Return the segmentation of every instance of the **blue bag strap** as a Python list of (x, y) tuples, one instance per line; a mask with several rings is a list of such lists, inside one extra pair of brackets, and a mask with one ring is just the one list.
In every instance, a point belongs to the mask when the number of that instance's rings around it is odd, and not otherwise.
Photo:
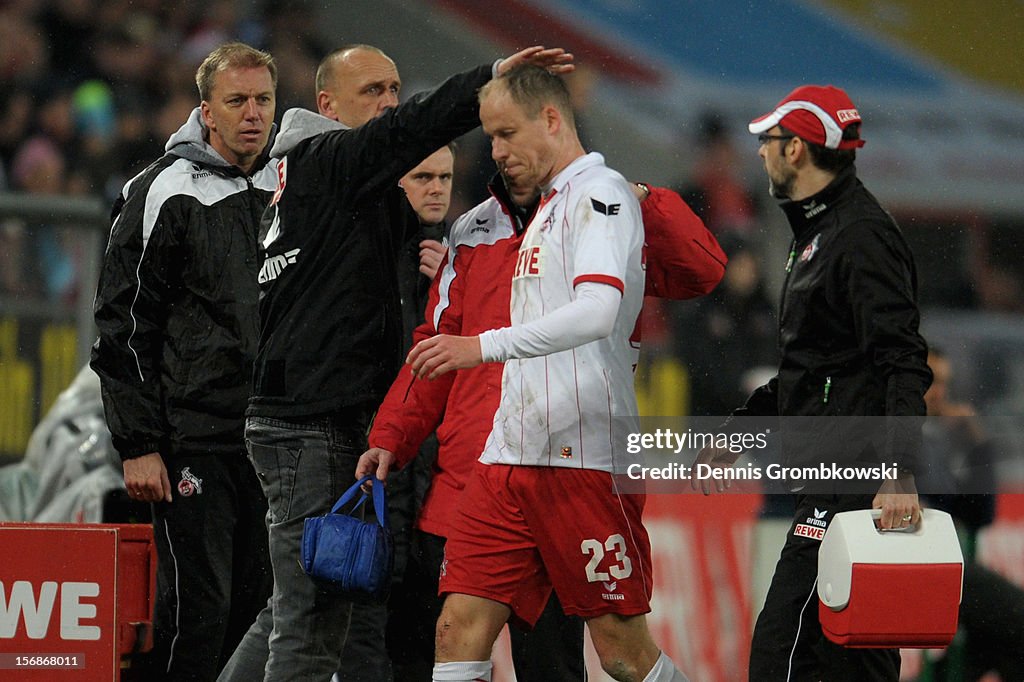
[(374, 506), (375, 511), (378, 522), (381, 527), (387, 529), (388, 527), (386, 512), (385, 494), (383, 481), (378, 480), (374, 478), (372, 481), (372, 490)]
[(353, 499), (356, 495), (360, 493), (360, 487), (363, 483), (372, 478), (372, 475), (366, 475), (345, 491), (332, 508), (330, 513), (337, 513), (342, 507)]
[[(361, 486), (368, 481), (371, 483), (375, 513), (379, 524), (383, 527), (387, 528), (385, 513), (386, 509), (383, 483), (377, 480), (373, 474), (367, 474), (350, 487), (339, 499), (331, 509), (331, 513), (337, 513), (346, 504), (361, 492)], [(368, 494), (362, 491), (362, 496), (353, 509), (355, 512), (366, 500)]]

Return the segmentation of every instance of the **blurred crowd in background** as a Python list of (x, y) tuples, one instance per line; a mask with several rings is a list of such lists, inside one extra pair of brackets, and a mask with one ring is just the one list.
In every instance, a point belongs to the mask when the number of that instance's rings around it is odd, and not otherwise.
[[(184, 0), (175, 4), (149, 0), (0, 0), (0, 169), (0, 191), (99, 197), (108, 207), (125, 182), (162, 153), (165, 142), (199, 102), (193, 77), (197, 64), (216, 45), (235, 38), (271, 52), (279, 66), (278, 119), (289, 107), (314, 105), (313, 76), (320, 57), (336, 45), (325, 43), (318, 4), (309, 1), (241, 2), (234, 0)], [(707, 111), (695, 121), (680, 122), (680, 145), (686, 149), (687, 168), (680, 168), (675, 186), (720, 240), (731, 261), (724, 282), (708, 297), (679, 306), (651, 300), (645, 314), (645, 343), (649, 351), (682, 360), (690, 370), (689, 408), (693, 414), (722, 414), (744, 397), (760, 369), (775, 364), (775, 301), (778, 282), (765, 280), (775, 254), (766, 249), (767, 238), (780, 239), (777, 211), (764, 186), (751, 186), (742, 172), (753, 161), (753, 147), (736, 149), (744, 131), (733, 130), (717, 112)], [(1014, 256), (1017, 227), (970, 216), (902, 216), (896, 213), (919, 259), (922, 305), (982, 309), (1016, 313), (1024, 311), (1019, 259)], [(0, 216), (0, 300), (42, 300), (71, 306), (81, 296), (92, 298), (94, 282), (80, 282), (83, 242), (74, 226), (33, 224), (19, 218)], [(493, 169), (486, 141), (480, 133), (463, 139), (457, 163), (451, 219), (485, 197), (485, 184)], [(599, 72), (584, 63), (570, 81), (584, 143), (600, 140), (586, 118)]]
[[(305, 2), (270, 2), (260, 11), (243, 11), (242, 4), (231, 0), (160, 2), (156, 0), (16, 0), (0, 3), (0, 175), (0, 191), (99, 196), (109, 205), (125, 182), (162, 154), (165, 140), (182, 125), (199, 100), (193, 75), (197, 66), (214, 47), (233, 38), (271, 51), (279, 67), (278, 111), (312, 102), (312, 75), (326, 47), (318, 42), (315, 12)], [(0, 224), (0, 293), (35, 295), (66, 302), (80, 294), (76, 275), (81, 257), (73, 227), (30, 228), (13, 219)]]

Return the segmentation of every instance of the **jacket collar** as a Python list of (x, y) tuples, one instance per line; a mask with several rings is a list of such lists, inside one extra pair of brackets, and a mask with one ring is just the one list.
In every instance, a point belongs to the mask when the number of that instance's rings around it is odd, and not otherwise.
[[(229, 175), (242, 175), (242, 171), (222, 157), (208, 142), (208, 130), (202, 119), (200, 107), (196, 107), (185, 122), (168, 140), (165, 145), (165, 152), (220, 171)], [(254, 173), (265, 165), (270, 156), (269, 150), (276, 140), (277, 128), (276, 122), (272, 126), (268, 143), (250, 173)]]
[(595, 152), (591, 152), (576, 158), (557, 174), (547, 186), (542, 187), (542, 196), (551, 198), (552, 193), (556, 194), (562, 191), (574, 177), (584, 170), (588, 168), (604, 164), (604, 157), (599, 153)]
[(281, 132), (277, 136), (270, 153), (272, 157), (279, 158), (284, 156), (303, 140), (313, 137), (328, 131), (349, 129), (348, 126), (314, 112), (300, 108), (294, 108), (286, 111), (282, 118)]
[(499, 172), (494, 175), (488, 185), (488, 189), (492, 195), (501, 205), (504, 211), (512, 220), (516, 233), (521, 234), (532, 218), (540, 202), (541, 196), (550, 198), (554, 194), (559, 192), (581, 171), (591, 167), (604, 164), (604, 158), (600, 153), (592, 152), (575, 159), (565, 168), (546, 186), (542, 188), (542, 193), (529, 206), (519, 207), (513, 202)]
[(516, 234), (522, 234), (533, 215), (540, 201), (539, 195), (527, 206), (520, 207), (514, 203), (500, 174), (495, 172), (488, 184), (488, 188), (491, 194), (501, 207), (503, 211), (510, 219)]
[(799, 201), (785, 200), (779, 203), (789, 222), (795, 238), (799, 241), (818, 230), (821, 223), (839, 201), (851, 192), (857, 183), (856, 170), (852, 164), (839, 173), (830, 184), (816, 194)]

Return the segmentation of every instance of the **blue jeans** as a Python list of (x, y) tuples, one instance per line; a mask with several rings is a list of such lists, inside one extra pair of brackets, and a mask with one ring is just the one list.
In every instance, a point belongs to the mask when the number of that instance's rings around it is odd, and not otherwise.
[(301, 543), (305, 518), (326, 514), (343, 492), (355, 482), (354, 473), (358, 458), (366, 448), (366, 433), (370, 411), (354, 410), (344, 418), (325, 418), (300, 424), (265, 417), (249, 417), (245, 433), (248, 454), (261, 482), (268, 504), (269, 546), (275, 584), (271, 600), (252, 625), (218, 679), (222, 682), (251, 682), (262, 679), (268, 682), (327, 682), (340, 665), (341, 652), (348, 632), (353, 605), (341, 596), (320, 590), (301, 568)]

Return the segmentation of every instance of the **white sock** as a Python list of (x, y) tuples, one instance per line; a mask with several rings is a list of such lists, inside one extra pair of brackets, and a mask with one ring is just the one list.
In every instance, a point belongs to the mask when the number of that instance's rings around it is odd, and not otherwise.
[(488, 661), (467, 661), (438, 663), (434, 663), (432, 678), (433, 682), (491, 682), (492, 663)]
[(652, 668), (642, 682), (688, 682), (688, 678), (681, 672), (676, 667), (671, 659), (663, 652), (662, 652)]

